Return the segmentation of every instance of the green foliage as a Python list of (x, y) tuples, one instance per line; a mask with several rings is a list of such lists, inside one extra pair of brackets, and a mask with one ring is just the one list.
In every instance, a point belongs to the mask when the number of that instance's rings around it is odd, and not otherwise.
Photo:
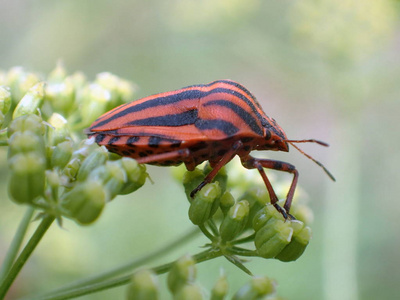
[[(100, 101), (102, 105), (96, 105), (96, 114), (101, 114), (111, 107), (121, 104), (126, 94), (126, 82), (113, 75), (104, 73), (98, 77), (94, 83), (84, 82), (81, 76), (75, 75), (68, 76), (60, 63), (45, 81), (38, 82), (29, 88), (25, 78), (35, 78), (32, 83), (41, 77), (16, 68), (9, 71), (4, 83), (11, 83), (9, 87), (2, 88), (2, 112), (7, 112), (9, 121), (4, 123), (4, 131), (8, 131), (9, 139), (2, 142), (8, 144), (8, 155), (10, 172), (9, 191), (12, 200), (18, 203), (25, 203), (41, 210), (44, 215), (55, 215), (61, 223), (62, 216), (71, 218), (82, 224), (89, 224), (99, 216), (105, 205), (119, 194), (124, 194), (134, 191), (143, 185), (147, 176), (144, 166), (140, 166), (131, 158), (121, 158), (111, 161), (106, 150), (98, 147), (93, 141), (85, 140), (82, 134), (82, 126), (88, 126), (96, 117), (88, 113), (87, 103), (96, 103)], [(101, 101), (98, 95), (86, 95), (85, 91), (91, 87), (103, 90)], [(21, 81), (27, 90), (19, 102), (15, 95), (22, 95), (24, 91), (21, 87)], [(11, 97), (15, 105), (13, 110), (8, 108)], [(120, 90), (121, 81), (125, 90)]]
[[(2, 127), (0, 131), (0, 145), (8, 147), (8, 164), (9, 172), (8, 187), (10, 199), (16, 203), (24, 205), (37, 212), (36, 217), (41, 223), (19, 256), (17, 258), (17, 247), (12, 247), (0, 274), (0, 298), (5, 295), (24, 264), (55, 219), (62, 226), (64, 218), (72, 219), (79, 225), (89, 225), (99, 219), (107, 204), (119, 195), (130, 194), (143, 186), (148, 176), (144, 165), (140, 165), (133, 159), (109, 154), (105, 148), (97, 145), (83, 134), (83, 129), (90, 125), (98, 116), (132, 98), (134, 85), (109, 73), (98, 74), (94, 82), (89, 82), (82, 73), (68, 74), (61, 63), (56, 68), (46, 77), (16, 67), (5, 73), (0, 82), (0, 107)], [(122, 268), (100, 279), (88, 280), (87, 284), (74, 285), (49, 294), (48, 299), (78, 296), (122, 284), (129, 284), (127, 299), (156, 299), (160, 296), (157, 275), (168, 272), (167, 285), (174, 299), (204, 299), (203, 289), (196, 279), (196, 264), (222, 256), (248, 274), (252, 275), (241, 257), (275, 258), (282, 261), (293, 261), (300, 257), (306, 248), (311, 237), (311, 230), (307, 225), (309, 212), (308, 207), (294, 204), (293, 214), (303, 221), (285, 220), (269, 203), (269, 197), (262, 183), (248, 177), (242, 168), (233, 164), (219, 172), (212, 183), (207, 184), (191, 198), (190, 194), (203, 180), (211, 169), (208, 165), (188, 173), (181, 168), (176, 169), (174, 175), (183, 185), (189, 204), (188, 214), (191, 221), (209, 241), (202, 252), (184, 256), (174, 262), (123, 276), (127, 270)], [(235, 299), (260, 299), (275, 294), (275, 283), (266, 277), (254, 277), (235, 293)], [(211, 299), (226, 299), (229, 290), (227, 278), (222, 274), (210, 292)], [(24, 229), (15, 238), (21, 243), (26, 232), (27, 224)], [(274, 181), (274, 186), (284, 186), (281, 182)], [(138, 267), (141, 263), (134, 263), (131, 271)]]

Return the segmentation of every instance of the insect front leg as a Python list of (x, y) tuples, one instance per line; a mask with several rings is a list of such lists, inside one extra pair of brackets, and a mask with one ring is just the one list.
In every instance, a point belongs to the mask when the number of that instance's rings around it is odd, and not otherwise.
[[(296, 219), (289, 213), (298, 180), (298, 172), (294, 166), (288, 163), (280, 161), (275, 160), (263, 159), (254, 158), (250, 156), (242, 158), (242, 164), (245, 168), (252, 169), (256, 168), (259, 172), (265, 184), (269, 194), (271, 203), (283, 216), (286, 220), (287, 218)], [(293, 174), (293, 179), (286, 198), (283, 209), (278, 205), (278, 198), (264, 170), (264, 168), (272, 169), (287, 172)]]
[(193, 198), (197, 192), (201, 190), (204, 186), (212, 181), (218, 173), (220, 169), (228, 163), (237, 153), (243, 146), (243, 143), (239, 140), (233, 144), (233, 145), (228, 152), (225, 153), (212, 170), (204, 179), (189, 195)]

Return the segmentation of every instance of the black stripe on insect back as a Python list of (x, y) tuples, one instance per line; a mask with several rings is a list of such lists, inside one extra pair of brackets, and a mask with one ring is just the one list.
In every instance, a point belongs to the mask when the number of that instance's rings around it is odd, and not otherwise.
[(143, 110), (159, 106), (163, 106), (172, 104), (176, 104), (181, 101), (188, 100), (198, 99), (204, 96), (204, 93), (199, 90), (188, 90), (173, 95), (165, 96), (161, 96), (157, 98), (146, 101), (139, 104), (134, 104), (119, 112), (100, 122), (94, 126), (94, 128), (102, 126), (114, 120), (125, 116), (131, 113), (135, 113)]
[(193, 109), (179, 114), (169, 114), (161, 116), (153, 117), (146, 118), (132, 121), (126, 124), (126, 125), (149, 126), (182, 126), (192, 124), (194, 124), (198, 117), (198, 113), (197, 109)]
[[(262, 110), (262, 108), (255, 96), (246, 88), (242, 85), (234, 81), (230, 80), (217, 80), (208, 84), (202, 85), (198, 85), (188, 86), (190, 87), (194, 87), (211, 86), (215, 84), (222, 83), (224, 83), (235, 87), (241, 90), (254, 101), (258, 108)], [(253, 108), (253, 110), (257, 115), (259, 118), (258, 112), (256, 112)], [(246, 100), (247, 104), (250, 104), (247, 102)]]
[(260, 106), (254, 95), (246, 88), (242, 85), (236, 82), (229, 80), (221, 80), (217, 81), (219, 82), (231, 85), (236, 87), (241, 90), (245, 93), (256, 102), (257, 106), (261, 107)]
[(172, 104), (177, 105), (180, 101), (199, 99), (205, 97), (214, 93), (223, 93), (230, 94), (240, 99), (245, 102), (260, 119), (262, 118), (252, 102), (242, 94), (230, 89), (222, 88), (216, 88), (206, 92), (198, 90), (186, 90), (179, 93), (167, 96), (161, 96), (157, 98), (146, 101), (138, 104), (134, 104), (119, 112), (111, 116), (92, 127), (93, 130), (97, 127), (100, 127), (114, 120), (125, 116), (129, 114), (138, 112), (155, 107), (159, 106), (163, 106)]
[(243, 121), (245, 123), (250, 127), (252, 131), (259, 135), (263, 135), (263, 129), (257, 124), (257, 120), (249, 113), (244, 109), (238, 105), (230, 101), (224, 100), (213, 100), (204, 104), (204, 106), (211, 106), (209, 105), (221, 106), (226, 107), (230, 109), (240, 117)]
[(229, 137), (234, 135), (240, 130), (230, 122), (222, 120), (210, 120), (198, 119), (195, 123), (195, 127), (201, 130), (205, 130), (216, 129), (221, 131), (228, 137)]

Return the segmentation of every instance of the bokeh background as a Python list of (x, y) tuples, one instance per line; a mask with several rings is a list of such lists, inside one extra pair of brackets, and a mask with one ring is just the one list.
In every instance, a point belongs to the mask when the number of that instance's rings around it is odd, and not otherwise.
[[(279, 295), (289, 299), (396, 299), (400, 293), (399, 175), (400, 159), (400, 51), (399, 0), (301, 0), (168, 0), (131, 1), (81, 0), (1, 0), (0, 5), (0, 69), (19, 65), (33, 71), (48, 73), (61, 58), (69, 72), (80, 70), (92, 78), (99, 72), (108, 71), (135, 82), (138, 87), (137, 98), (198, 83), (207, 83), (216, 79), (231, 78), (243, 84), (256, 95), (268, 115), (275, 118), (290, 138), (315, 138), (330, 142), (330, 148), (322, 148), (316, 145), (304, 145), (303, 149), (326, 165), (337, 178), (337, 183), (331, 182), (316, 165), (295, 151), (288, 153), (258, 153), (294, 163), (300, 171), (300, 184), (314, 212), (313, 239), (305, 254), (295, 264), (255, 259), (247, 265), (255, 274), (271, 276), (279, 282)], [(187, 217), (188, 205), (180, 185), (171, 178), (169, 169), (152, 167), (149, 171), (153, 181), (133, 195), (113, 200), (96, 223), (88, 227), (81, 227), (67, 221), (62, 228), (53, 226), (16, 282), (13, 292), (15, 296), (34, 291), (46, 291), (78, 278), (106, 270), (158, 247), (193, 227)], [(9, 202), (6, 189), (7, 175), (6, 152), (0, 148), (0, 262), (26, 209)], [(199, 282), (209, 290), (223, 267), (226, 271), (233, 291), (248, 280), (247, 276), (221, 259), (198, 265)], [(187, 252), (195, 253), (206, 240), (199, 238), (188, 246), (169, 255), (162, 261), (167, 261)], [(81, 299), (106, 299), (124, 295), (123, 287)]]

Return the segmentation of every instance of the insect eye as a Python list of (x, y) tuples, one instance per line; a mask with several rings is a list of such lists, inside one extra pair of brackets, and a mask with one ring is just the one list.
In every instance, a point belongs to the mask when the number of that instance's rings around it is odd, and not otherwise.
[[(265, 131), (265, 141), (266, 139), (269, 143), (271, 138), (271, 133), (268, 129), (266, 130)], [(275, 142), (274, 140), (273, 142)]]

